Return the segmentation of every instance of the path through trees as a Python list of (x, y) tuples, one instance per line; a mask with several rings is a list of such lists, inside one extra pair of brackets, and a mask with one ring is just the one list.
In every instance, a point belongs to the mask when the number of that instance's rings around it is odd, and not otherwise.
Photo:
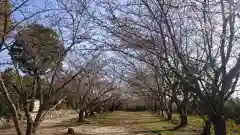
[[(166, 118), (157, 116), (152, 114), (148, 112), (129, 112), (118, 111), (114, 112), (106, 112), (103, 116), (99, 117), (93, 117), (89, 118), (87, 123), (77, 123), (78, 118), (78, 114), (72, 114), (68, 116), (64, 116), (64, 117), (51, 120), (46, 120), (41, 124), (39, 132), (40, 135), (44, 134), (45, 135), (61, 135), (67, 132), (67, 128), (71, 127), (74, 129), (76, 134), (87, 135), (111, 135), (109, 134), (116, 135), (152, 135), (161, 133), (162, 135), (177, 134), (179, 135), (187, 133), (194, 135), (200, 134), (202, 128), (203, 122), (200, 118), (193, 116), (189, 116), (189, 124), (188, 126), (177, 129), (176, 128), (180, 121), (176, 119), (178, 119), (178, 115), (173, 115), (173, 121), (165, 121)], [(7, 129), (8, 130), (1, 131), (0, 135), (14, 135), (14, 129), (11, 130)]]

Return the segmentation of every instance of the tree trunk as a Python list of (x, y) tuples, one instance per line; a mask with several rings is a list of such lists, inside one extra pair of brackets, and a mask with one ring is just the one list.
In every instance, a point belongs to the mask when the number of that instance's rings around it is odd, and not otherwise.
[(10, 97), (10, 96), (6, 87), (4, 83), (4, 81), (0, 76), (0, 80), (2, 88), (3, 88), (2, 91), (5, 97), (6, 98), (9, 105), (11, 109), (13, 117), (13, 120), (17, 134), (18, 135), (22, 135), (19, 122), (18, 114), (15, 106), (11, 98)]
[(40, 77), (41, 76), (37, 75), (36, 80), (37, 85), (36, 83), (37, 87), (36, 85), (36, 91), (39, 97), (40, 104), (44, 103), (43, 102), (43, 95), (41, 90), (41, 86)]
[(21, 135), (22, 133), (20, 127), (19, 120), (17, 112), (14, 108), (12, 108), (13, 120), (17, 134), (17, 135)]
[(33, 112), (33, 110), (35, 106), (34, 102), (35, 102), (36, 95), (37, 85), (37, 78), (38, 74), (37, 76), (37, 70), (34, 70), (33, 80), (32, 89), (33, 94), (30, 96), (32, 96), (29, 104), (28, 109), (30, 112)]
[(202, 132), (201, 135), (211, 135), (210, 128), (211, 130), (211, 121), (212, 120), (209, 119), (205, 120), (205, 124)]
[(157, 115), (161, 116), (159, 115), (161, 115), (161, 111), (159, 110), (157, 113)]
[(112, 113), (115, 109), (115, 103), (114, 100), (111, 106), (110, 111), (112, 111)]
[(27, 120), (27, 122), (26, 135), (33, 135), (33, 122), (34, 124), (33, 119), (29, 112), (29, 106), (27, 101), (25, 100), (23, 101), (24, 107), (23, 105), (25, 115)]
[(184, 126), (188, 124), (187, 116), (188, 106), (188, 100), (189, 102), (188, 93), (189, 95), (188, 88), (188, 84), (183, 84), (184, 89), (183, 94), (184, 92), (184, 98), (181, 105), (180, 111), (181, 125), (182, 126)]
[(187, 113), (185, 108), (181, 108), (180, 114), (181, 124), (179, 125), (184, 126), (188, 124)]
[(172, 112), (166, 112), (167, 116), (167, 120), (172, 120)]
[(89, 110), (85, 110), (84, 113), (85, 111), (85, 116), (83, 117), (87, 118), (91, 115), (90, 114)]
[(90, 112), (89, 116), (94, 116), (94, 111), (92, 110), (90, 110)]
[(187, 117), (186, 115), (181, 115), (180, 119), (181, 117), (181, 126), (184, 126), (188, 124)]
[(35, 106), (34, 101), (35, 103), (35, 99), (32, 99), (29, 104), (28, 109), (30, 112), (33, 112)]
[(38, 121), (34, 123), (28, 122), (30, 123), (27, 123), (26, 135), (35, 135), (38, 128), (40, 124), (40, 121)]
[(188, 124), (187, 113), (186, 103), (184, 106), (183, 103), (184, 105), (184, 101), (181, 105), (182, 106), (178, 106), (178, 109), (180, 116), (181, 123), (180, 121), (180, 126), (184, 126)]
[(165, 109), (164, 102), (164, 97), (161, 97), (161, 109), (162, 117), (164, 117), (164, 107)]
[(78, 122), (80, 122), (84, 121), (84, 111), (82, 110), (80, 110), (79, 115)]
[(170, 103), (168, 103), (166, 98), (164, 98), (164, 106), (165, 108), (164, 109), (167, 116), (168, 117), (167, 120), (171, 120), (172, 118), (172, 104), (170, 100)]
[(36, 134), (36, 132), (41, 122), (42, 122), (43, 118), (42, 115), (43, 117), (42, 113), (43, 115), (44, 110), (43, 112), (42, 109), (39, 109), (39, 110), (36, 117), (34, 121), (33, 130), (32, 132), (35, 134)]
[(29, 121), (27, 122), (26, 135), (34, 135), (33, 130), (33, 122), (31, 121)]
[(158, 106), (156, 102), (154, 104), (154, 109), (153, 113), (157, 113), (158, 111), (158, 110), (162, 111), (160, 110), (162, 109), (158, 109)]
[(226, 125), (225, 120), (223, 116), (218, 114), (216, 114), (212, 116), (212, 122), (214, 126), (214, 129), (215, 135), (226, 135), (227, 134), (226, 131)]
[(168, 108), (169, 112), (168, 116), (168, 120), (172, 120), (172, 105), (174, 101), (174, 100), (175, 99), (171, 98)]
[(161, 116), (164, 117), (164, 110), (165, 109), (161, 108)]
[(35, 121), (35, 122), (32, 129), (32, 135), (35, 135), (37, 132), (39, 126), (41, 122), (39, 121)]
[(90, 105), (89, 112), (89, 116), (94, 116), (94, 109), (93, 105)]

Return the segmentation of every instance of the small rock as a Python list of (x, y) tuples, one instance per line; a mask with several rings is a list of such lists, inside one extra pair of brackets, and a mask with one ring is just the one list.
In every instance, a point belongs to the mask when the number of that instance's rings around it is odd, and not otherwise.
[(74, 129), (72, 128), (68, 128), (68, 130), (67, 134), (71, 135), (75, 135)]

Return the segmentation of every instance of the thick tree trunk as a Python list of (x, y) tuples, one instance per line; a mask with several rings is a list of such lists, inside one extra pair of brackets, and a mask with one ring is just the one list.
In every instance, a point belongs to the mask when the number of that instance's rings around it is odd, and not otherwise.
[(84, 111), (82, 110), (80, 110), (79, 115), (78, 122), (80, 122), (84, 121)]
[(153, 113), (156, 113), (160, 110), (160, 111), (162, 110), (158, 108), (158, 106), (156, 102), (154, 104), (154, 109)]
[(211, 135), (210, 128), (211, 130), (211, 121), (212, 120), (209, 119), (205, 120), (205, 124), (202, 132), (201, 135)]
[(27, 122), (26, 135), (35, 135), (36, 131), (40, 124), (42, 120), (42, 115), (43, 111), (42, 110), (40, 106), (40, 108), (35, 119), (36, 120), (32, 120), (34, 119), (30, 114), (27, 107), (28, 106), (26, 102), (24, 102), (25, 106), (24, 105), (24, 110), (27, 120)]
[(167, 120), (172, 120), (172, 112), (167, 112)]
[(31, 100), (29, 103), (28, 110), (31, 112), (33, 112), (33, 110), (35, 106), (34, 101), (35, 103), (35, 99)]
[(168, 120), (172, 120), (172, 105), (174, 101), (173, 97), (170, 101), (168, 108), (169, 112), (168, 116)]
[(37, 70), (34, 70), (33, 80), (32, 89), (32, 93), (31, 97), (32, 95), (30, 102), (29, 104), (28, 102), (29, 107), (28, 105), (28, 110), (31, 112), (33, 112), (33, 110), (35, 106), (34, 102), (35, 102), (36, 95), (37, 85), (37, 79), (38, 73), (37, 75)]
[(89, 116), (94, 116), (94, 111), (92, 110), (90, 110), (90, 112)]
[(168, 120), (172, 120), (172, 114), (169, 114), (168, 116)]
[(171, 120), (172, 118), (172, 104), (171, 100), (169, 104), (167, 100), (165, 96), (164, 101), (164, 106), (165, 108), (164, 109), (167, 116), (167, 120)]
[(162, 104), (161, 109), (162, 113), (162, 117), (164, 117), (164, 107), (165, 109), (164, 101), (164, 97), (161, 97), (161, 106)]
[(184, 92), (184, 98), (181, 105), (180, 111), (181, 125), (182, 126), (184, 126), (188, 124), (187, 114), (188, 108), (188, 104), (189, 100), (188, 95), (189, 94), (188, 91), (188, 85), (184, 84), (183, 85), (184, 89), (183, 94)]
[(34, 126), (33, 124), (32, 135), (35, 135), (37, 132), (39, 126), (41, 122), (39, 121), (35, 121)]
[(215, 135), (226, 135), (227, 134), (226, 131), (226, 125), (225, 120), (223, 116), (218, 114), (216, 114), (212, 116), (212, 121), (214, 128)]
[(157, 115), (161, 116), (159, 115), (161, 115), (161, 111), (159, 110), (158, 109)]
[(180, 121), (181, 119), (180, 126), (184, 126), (188, 124), (187, 113), (186, 103), (185, 105), (184, 102), (183, 102), (181, 106), (178, 106), (178, 110), (180, 115)]
[(111, 106), (110, 111), (113, 111), (111, 112), (115, 111), (115, 103), (114, 100)]
[(27, 124), (26, 135), (34, 135), (33, 132), (33, 123), (29, 122)]
[(161, 116), (164, 117), (164, 110), (165, 109), (161, 108)]
[(179, 125), (184, 126), (188, 124), (187, 113), (185, 108), (181, 108), (180, 115), (181, 124)]
[(43, 115), (43, 111), (40, 109), (38, 112), (36, 117), (34, 121), (33, 130), (32, 132), (35, 134), (36, 134), (36, 132), (39, 126), (43, 119), (42, 115), (43, 117), (42, 113)]
[(29, 112), (29, 106), (26, 100), (23, 101), (24, 107), (24, 112), (27, 120), (27, 124), (26, 133), (24, 134), (29, 135), (33, 135), (33, 122), (34, 124), (32, 117)]
[(84, 117), (87, 118), (91, 115), (90, 114), (89, 110), (86, 110), (84, 111), (85, 115)]
[(37, 75), (36, 82), (37, 82), (36, 91), (39, 97), (40, 104), (44, 103), (43, 102), (43, 95), (41, 90), (41, 86), (40, 77), (41, 76)]
[(180, 119), (181, 117), (181, 126), (184, 126), (188, 124), (187, 116), (183, 114), (184, 115), (181, 115)]
[(94, 116), (94, 106), (92, 105), (90, 105), (89, 112), (89, 116)]
[(39, 121), (34, 123), (28, 122), (27, 124), (26, 135), (35, 135), (38, 127), (39, 127), (40, 123)]

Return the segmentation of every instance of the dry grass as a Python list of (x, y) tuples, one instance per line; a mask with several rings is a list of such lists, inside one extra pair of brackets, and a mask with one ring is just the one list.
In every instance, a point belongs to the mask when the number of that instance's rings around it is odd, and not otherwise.
[[(152, 134), (152, 133), (156, 134), (167, 135), (199, 135), (201, 132), (204, 123), (202, 119), (196, 116), (189, 116), (188, 119), (189, 124), (185, 127), (178, 128), (179, 123), (180, 121), (178, 115), (176, 114), (173, 115), (173, 120), (171, 121), (166, 121), (164, 117), (160, 117), (152, 114), (148, 112), (115, 112), (111, 113), (107, 113), (103, 116), (99, 118), (93, 118), (91, 119), (92, 123), (99, 124), (97, 125), (107, 126), (111, 125), (127, 127), (130, 132), (134, 134), (141, 133), (148, 134)], [(240, 133), (240, 125), (235, 124), (231, 121), (227, 121), (227, 127), (228, 135), (239, 135)]]
[[(64, 135), (69, 127), (74, 128), (76, 135), (150, 135), (154, 134), (169, 135), (199, 135), (203, 126), (203, 121), (199, 117), (193, 116), (189, 116), (188, 119), (189, 123), (186, 127), (176, 128), (179, 124), (179, 120), (178, 115), (174, 114), (172, 121), (166, 121), (164, 117), (160, 117), (152, 114), (148, 112), (124, 112), (118, 111), (120, 112), (109, 112), (100, 117), (94, 117), (88, 118), (86, 122), (80, 123), (77, 122), (77, 115), (72, 114), (66, 117), (67, 116), (57, 119), (47, 120), (42, 123), (39, 131), (39, 135)], [(236, 125), (231, 121), (227, 121), (227, 127), (228, 135), (240, 135), (240, 125)], [(14, 135), (14, 128), (9, 130), (1, 131), (0, 135)]]

